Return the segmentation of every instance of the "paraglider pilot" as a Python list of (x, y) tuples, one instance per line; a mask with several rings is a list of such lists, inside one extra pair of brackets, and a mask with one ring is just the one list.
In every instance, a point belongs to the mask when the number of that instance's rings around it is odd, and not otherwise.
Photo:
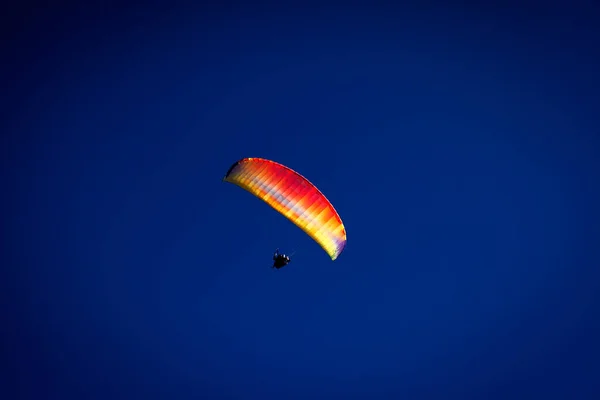
[(274, 263), (272, 267), (273, 268), (279, 269), (285, 266), (289, 263), (291, 262), (291, 261), (290, 257), (284, 254), (279, 253), (279, 249), (277, 249), (273, 255), (273, 259)]

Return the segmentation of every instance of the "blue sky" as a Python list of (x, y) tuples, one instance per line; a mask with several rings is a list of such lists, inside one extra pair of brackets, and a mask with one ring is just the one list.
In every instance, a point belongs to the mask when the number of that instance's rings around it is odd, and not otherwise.
[[(2, 110), (3, 294), (4, 387), (7, 399), (334, 399), (597, 399), (600, 394), (599, 336), (600, 180), (598, 9), (589, 4), (455, 8), (428, 3), (421, 6), (274, 8), (135, 5), (123, 4), (18, 11), (4, 15), (5, 93)], [(249, 193), (220, 181), (231, 164), (242, 157), (264, 157), (286, 164), (312, 180), (332, 202), (346, 224), (347, 248), (335, 262), (303, 232)], [(274, 248), (297, 252), (291, 265), (279, 271), (269, 269)]]

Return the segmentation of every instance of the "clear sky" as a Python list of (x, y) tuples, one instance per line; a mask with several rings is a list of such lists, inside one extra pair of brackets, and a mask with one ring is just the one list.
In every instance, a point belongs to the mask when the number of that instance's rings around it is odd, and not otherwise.
[[(76, 7), (14, 9), (3, 14), (1, 156), (3, 205), (2, 300), (3, 399), (169, 399), (464, 399), (600, 399), (600, 272), (600, 168), (598, 10), (592, 3), (524, 3), (462, 8), (423, 2), (418, 6), (256, 6), (148, 5), (142, 8), (125, 1), (100, 6), (85, 2)], [(285, 164), (311, 179), (332, 202), (347, 226), (347, 249), (334, 261), (303, 232), (251, 194), (221, 180), (232, 163), (243, 157), (263, 157)], [(273, 250), (296, 251), (292, 265), (278, 271), (270, 268)]]

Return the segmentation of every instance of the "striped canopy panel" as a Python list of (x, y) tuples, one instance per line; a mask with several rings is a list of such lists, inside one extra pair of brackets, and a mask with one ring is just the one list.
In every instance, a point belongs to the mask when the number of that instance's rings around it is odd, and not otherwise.
[(332, 205), (322, 193), (310, 182), (300, 174), (285, 166), (270, 160), (259, 158), (244, 158), (233, 164), (227, 173), (223, 180), (239, 186), (260, 198), (299, 227), (318, 243), (330, 256), (333, 261), (340, 255), (346, 244), (346, 231), (341, 219)]

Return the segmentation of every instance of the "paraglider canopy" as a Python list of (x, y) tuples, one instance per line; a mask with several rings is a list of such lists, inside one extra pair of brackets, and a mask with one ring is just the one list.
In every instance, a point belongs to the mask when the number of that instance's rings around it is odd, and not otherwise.
[(341, 219), (331, 203), (313, 184), (300, 174), (283, 165), (273, 161), (261, 158), (244, 158), (233, 164), (229, 169), (223, 180), (241, 187), (264, 201), (304, 231), (320, 245), (329, 255), (333, 261), (342, 253), (346, 244), (346, 231)]

